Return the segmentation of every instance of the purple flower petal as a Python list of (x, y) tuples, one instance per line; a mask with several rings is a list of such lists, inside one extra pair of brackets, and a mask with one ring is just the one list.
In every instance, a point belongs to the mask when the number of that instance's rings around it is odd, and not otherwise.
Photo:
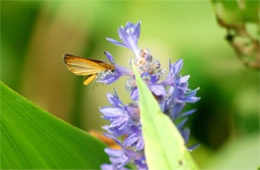
[(138, 107), (139, 106), (130, 105), (127, 107), (127, 111), (130, 117), (135, 121), (140, 121), (140, 111)]
[(181, 59), (177, 61), (172, 65), (171, 66), (171, 73), (175, 75), (177, 75), (180, 71), (183, 65), (183, 59)]
[(115, 65), (115, 69), (109, 72), (110, 71), (108, 71), (104, 73), (99, 74), (98, 79), (97, 77), (97, 82), (105, 83), (106, 84), (110, 84), (116, 81), (117, 80), (122, 76), (132, 76), (132, 72), (126, 68), (118, 65), (116, 64), (115, 63), (115, 62), (111, 54), (107, 52), (105, 52), (105, 54), (110, 62)]
[(140, 36), (140, 31), (141, 23), (139, 20), (135, 27), (135, 30), (133, 34), (136, 40), (136, 44)]
[(172, 112), (171, 110), (171, 115), (172, 119), (176, 119), (178, 115), (183, 109), (185, 105), (185, 103), (176, 103), (173, 107)]
[(133, 33), (135, 29), (135, 25), (131, 22), (127, 22), (126, 27), (125, 25), (125, 30), (130, 34), (132, 34)]
[(136, 149), (138, 150), (142, 150), (144, 147), (144, 141), (142, 135), (138, 141), (137, 140)]
[(193, 145), (188, 147), (188, 150), (191, 152), (195, 149), (201, 145), (199, 144), (195, 144)]
[(117, 45), (126, 47), (130, 49), (134, 52), (135, 55), (138, 55), (138, 49), (137, 45), (138, 39), (140, 35), (140, 22), (136, 25), (132, 24), (134, 23), (128, 22), (125, 27), (122, 26), (118, 28), (118, 33), (119, 37), (123, 43), (118, 42), (112, 39), (107, 39), (111, 42)]
[(101, 170), (114, 170), (115, 167), (113, 165), (107, 164), (102, 164), (101, 166)]
[(109, 93), (107, 94), (107, 98), (110, 104), (115, 107), (124, 108), (124, 104), (122, 102), (119, 98), (117, 93), (115, 89), (114, 92), (114, 94)]
[(139, 99), (138, 90), (137, 88), (134, 88), (131, 93), (131, 99), (135, 101), (137, 101)]
[(127, 115), (123, 115), (125, 116), (121, 116), (116, 118), (112, 120), (110, 126), (108, 127), (112, 128), (117, 127), (120, 129), (123, 129), (124, 127), (125, 126), (126, 126), (128, 119), (129, 121), (129, 116)]
[(115, 169), (117, 168), (113, 165), (107, 164), (102, 164), (101, 166), (101, 170), (116, 170), (114, 169), (119, 170), (129, 170), (129, 169), (124, 167), (120, 168)]
[(124, 43), (122, 43), (110, 38), (106, 38), (106, 40), (118, 46), (127, 47)]
[(118, 95), (110, 94), (112, 93), (107, 93), (107, 98), (109, 102), (112, 106), (117, 107), (121, 104), (121, 102), (117, 96)]
[(111, 134), (115, 137), (121, 136), (123, 135), (127, 135), (131, 133), (132, 133), (131, 127), (130, 129), (129, 126), (124, 126), (123, 128), (121, 127), (122, 128), (118, 127), (112, 127), (112, 128), (108, 125), (101, 127), (105, 130), (110, 134)]
[(120, 150), (115, 150), (108, 148), (106, 148), (105, 151), (108, 155), (115, 157), (119, 157), (124, 155), (124, 152)]
[(164, 96), (166, 94), (165, 89), (163, 85), (149, 85), (151, 91), (157, 96)]
[(133, 147), (137, 150), (142, 150), (144, 146), (143, 138), (142, 133), (140, 127), (141, 129), (141, 125), (139, 126), (133, 126), (132, 129), (133, 129), (133, 133), (132, 133), (129, 135), (127, 137), (124, 142), (124, 145), (129, 147)]
[(127, 155), (121, 150), (115, 150), (108, 148), (106, 148), (105, 151), (110, 157), (110, 160), (113, 166), (115, 166), (116, 169), (124, 167), (129, 161), (129, 159)]
[(124, 67), (117, 65), (115, 65), (116, 69), (115, 67), (116, 71), (116, 73), (117, 71), (119, 75), (120, 74), (122, 76), (133, 76), (132, 70), (131, 72), (129, 69), (128, 69)]
[(157, 81), (160, 79), (160, 75), (156, 74), (154, 74), (150, 76), (151, 78), (150, 82), (154, 84), (158, 82)]
[(195, 89), (191, 91), (187, 92), (186, 97), (191, 97), (195, 96), (197, 92), (199, 89), (198, 87), (197, 89)]
[(185, 76), (180, 78), (180, 83), (185, 83), (189, 80), (190, 76), (191, 75), (187, 75)]
[(184, 139), (185, 143), (186, 144), (187, 144), (190, 136), (190, 130), (191, 129), (188, 128), (184, 129), (181, 133)]
[(125, 139), (124, 144), (126, 146), (132, 146), (138, 141), (139, 135), (136, 134), (136, 133), (132, 133), (134, 134), (131, 134)]
[(184, 125), (185, 125), (188, 120), (188, 118), (183, 119), (180, 123), (178, 123), (177, 127), (179, 128), (177, 129), (182, 129)]
[(136, 165), (137, 165), (139, 170), (148, 170), (148, 167), (146, 163), (145, 157), (144, 156), (136, 160), (135, 161)]
[(177, 116), (177, 118), (186, 117), (194, 113), (195, 111), (196, 113), (196, 109), (191, 109), (193, 110), (190, 110), (186, 112), (182, 113)]
[(120, 108), (108, 107), (104, 107), (100, 109), (100, 111), (105, 117), (111, 119), (109, 118), (114, 118), (119, 116), (123, 116), (125, 111), (124, 110)]
[(129, 36), (123, 27), (122, 26), (118, 28), (118, 32), (119, 38), (123, 41), (126, 46), (130, 45), (128, 44), (128, 40)]
[(110, 84), (114, 82), (120, 78), (118, 77), (122, 76), (116, 72), (112, 72), (108, 74), (107, 74), (102, 78), (98, 79), (97, 81), (101, 83)]
[(165, 113), (168, 108), (166, 108), (166, 102), (165, 101), (161, 101), (159, 104), (162, 111), (163, 112)]
[(198, 101), (199, 99), (200, 101), (200, 97), (186, 97), (182, 99), (183, 102), (190, 103), (194, 103)]
[(105, 51), (104, 53), (107, 57), (109, 61), (113, 64), (115, 64), (114, 58), (113, 57), (109, 52)]

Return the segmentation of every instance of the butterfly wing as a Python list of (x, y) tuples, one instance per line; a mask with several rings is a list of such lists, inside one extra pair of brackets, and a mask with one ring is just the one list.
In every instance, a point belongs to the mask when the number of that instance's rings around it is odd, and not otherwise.
[(64, 61), (66, 65), (70, 71), (77, 75), (88, 76), (93, 74), (97, 74), (103, 71), (107, 70), (107, 68), (106, 67), (102, 67), (102, 64), (100, 63), (104, 63), (104, 62), (96, 60), (90, 60), (85, 58), (74, 56), (69, 54), (65, 54), (64, 57)]
[(116, 67), (112, 64), (107, 63), (99, 60), (89, 59), (88, 60), (93, 62), (99, 65), (101, 67), (105, 69), (103, 70), (109, 70), (113, 71), (115, 68)]
[(90, 83), (95, 79), (97, 75), (95, 74), (89, 76), (84, 80), (83, 84), (85, 85), (88, 85)]

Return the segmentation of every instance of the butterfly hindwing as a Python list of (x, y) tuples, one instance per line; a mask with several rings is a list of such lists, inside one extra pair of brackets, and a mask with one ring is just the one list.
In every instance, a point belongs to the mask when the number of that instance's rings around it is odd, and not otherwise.
[(96, 77), (98, 75), (95, 74), (93, 74), (89, 76), (85, 79), (83, 84), (86, 85), (87, 85), (93, 81)]

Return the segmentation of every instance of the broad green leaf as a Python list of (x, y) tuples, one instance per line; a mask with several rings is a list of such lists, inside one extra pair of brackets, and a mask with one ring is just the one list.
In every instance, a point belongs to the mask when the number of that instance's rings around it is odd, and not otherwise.
[(187, 169), (189, 170), (198, 169), (197, 165), (196, 165), (191, 156), (184, 145), (184, 141), (181, 135), (178, 130), (172, 122), (168, 116), (161, 112), (159, 105), (146, 85), (141, 78), (135, 67), (133, 65), (139, 92), (139, 100), (141, 120), (142, 126), (142, 130), (145, 143), (145, 154), (147, 163), (150, 170), (156, 170), (160, 169), (167, 170), (180, 170)]
[(12, 90), (2, 83), (0, 83), (1, 96), (0, 100), (1, 112), (0, 128), (1, 132), (0, 163), (1, 163), (0, 168), (3, 169), (9, 168), (14, 169), (46, 169), (44, 168), (53, 169), (98, 169), (102, 163), (108, 162), (108, 158), (104, 151), (105, 145), (100, 142), (86, 133), (53, 116), (30, 102)]

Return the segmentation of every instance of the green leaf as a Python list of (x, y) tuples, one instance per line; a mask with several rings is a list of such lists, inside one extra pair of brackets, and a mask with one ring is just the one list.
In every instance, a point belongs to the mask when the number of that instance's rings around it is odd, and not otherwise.
[(26, 169), (41, 169), (45, 168), (52, 169), (86, 169), (90, 168), (94, 169), (98, 169), (102, 163), (108, 162), (108, 158), (104, 151), (105, 145), (86, 133), (53, 116), (30, 102), (12, 90), (2, 83), (0, 83), (1, 96), (0, 99), (1, 113), (0, 128), (1, 132), (0, 163), (1, 163), (0, 168), (3, 169), (10, 168), (15, 169), (19, 168)]
[(156, 100), (153, 96), (149, 89), (143, 81), (140, 76), (135, 67), (133, 65), (136, 78), (138, 88), (139, 92), (139, 100), (142, 129), (143, 134), (145, 143), (145, 153), (146, 159), (149, 169), (154, 170), (162, 169), (165, 170), (175, 170), (190, 169), (188, 170), (198, 169), (197, 165), (196, 165), (191, 156), (184, 145), (184, 141), (181, 135), (178, 130), (168, 116), (161, 112), (160, 107)]

